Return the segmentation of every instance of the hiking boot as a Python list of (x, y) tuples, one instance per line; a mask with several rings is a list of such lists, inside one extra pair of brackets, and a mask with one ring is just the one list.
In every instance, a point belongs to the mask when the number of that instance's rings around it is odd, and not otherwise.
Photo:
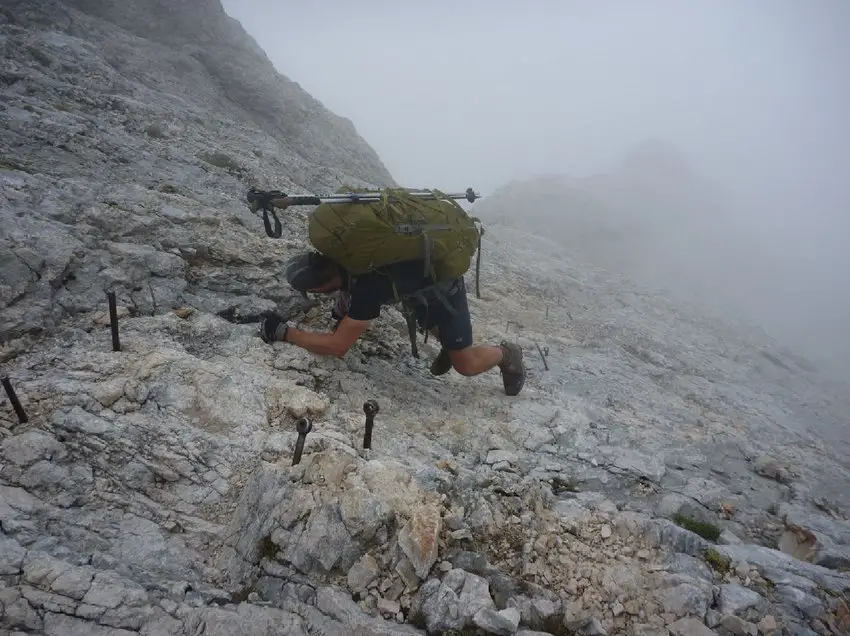
[(444, 375), (453, 367), (449, 355), (448, 350), (441, 348), (439, 353), (433, 361), (430, 367), (431, 374), (438, 376)]
[(505, 392), (508, 396), (514, 396), (518, 394), (523, 387), (526, 375), (522, 360), (522, 350), (519, 345), (505, 341), (500, 342), (503, 353), (503, 358), (499, 365), (502, 376)]

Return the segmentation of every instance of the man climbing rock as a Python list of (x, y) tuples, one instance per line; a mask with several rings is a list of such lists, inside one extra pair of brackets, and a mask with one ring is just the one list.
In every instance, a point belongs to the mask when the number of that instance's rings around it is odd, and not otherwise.
[(345, 302), (337, 302), (335, 313), (340, 320), (333, 332), (311, 332), (296, 328), (277, 315), (268, 315), (260, 325), (260, 335), (266, 343), (278, 341), (290, 343), (317, 354), (343, 357), (362, 334), (380, 314), (381, 307), (399, 300), (408, 311), (414, 311), (419, 328), (429, 331), (439, 338), (442, 348), (430, 367), (433, 375), (442, 375), (453, 369), (465, 376), (476, 376), (498, 366), (501, 373), (506, 395), (515, 396), (523, 389), (525, 378), (521, 349), (518, 345), (504, 341), (497, 345), (473, 345), (472, 328), (463, 276), (436, 285), (424, 273), (423, 260), (398, 262), (357, 277), (350, 277), (345, 269), (329, 258), (318, 252), (311, 251), (294, 257), (286, 265), (286, 275), (289, 283), (296, 291), (316, 293), (340, 293)]

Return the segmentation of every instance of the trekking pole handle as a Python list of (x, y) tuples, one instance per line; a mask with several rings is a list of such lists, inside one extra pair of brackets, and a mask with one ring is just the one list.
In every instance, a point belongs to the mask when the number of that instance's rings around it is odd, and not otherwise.
[(290, 196), (280, 190), (264, 191), (250, 189), (246, 197), (253, 211), (263, 208), (273, 207), (284, 208), (294, 205), (318, 205), (322, 202), (319, 197), (307, 195)]
[[(272, 238), (280, 238), (282, 234), (282, 225), (274, 209), (279, 208), (284, 209), (292, 205), (319, 205), (321, 202), (319, 198), (314, 196), (289, 196), (285, 193), (277, 190), (269, 191), (263, 191), (252, 188), (248, 192), (246, 196), (251, 211), (255, 213), (261, 210), (266, 234)], [(273, 228), (269, 216), (275, 223)]]

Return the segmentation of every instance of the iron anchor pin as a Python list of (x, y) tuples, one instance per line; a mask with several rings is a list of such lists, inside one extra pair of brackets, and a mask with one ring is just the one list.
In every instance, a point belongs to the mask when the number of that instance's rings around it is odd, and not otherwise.
[(2, 384), (20, 423), (24, 423), (28, 422), (28, 417), (19, 400), (8, 376), (2, 376)]
[(539, 353), (544, 365), (544, 368), (548, 371), (549, 369), (547, 361), (548, 351), (548, 347), (545, 347), (545, 349), (542, 349), (535, 339), (534, 343)]
[(295, 447), (292, 464), (294, 466), (300, 462), (307, 434), (312, 430), (312, 423), (310, 419), (302, 416), (296, 423), (296, 429), (298, 436)]
[(107, 296), (108, 300), (113, 351), (121, 351), (117, 311), (116, 296), (114, 291), (108, 291)]
[(370, 449), (371, 447), (372, 433), (375, 415), (379, 412), (379, 405), (375, 400), (371, 399), (365, 402), (363, 406), (363, 410), (366, 416), (365, 429), (363, 444), (363, 449)]

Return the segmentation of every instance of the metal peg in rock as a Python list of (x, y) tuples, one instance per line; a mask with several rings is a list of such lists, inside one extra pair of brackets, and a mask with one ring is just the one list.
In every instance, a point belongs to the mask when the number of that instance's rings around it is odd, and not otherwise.
[(16, 414), (20, 423), (24, 423), (28, 422), (28, 417), (21, 404), (16, 394), (8, 376), (4, 376), (0, 381), (1, 382)]
[(365, 429), (363, 444), (363, 449), (371, 449), (371, 444), (372, 432), (374, 424), (374, 417), (379, 411), (379, 405), (375, 400), (371, 399), (364, 402), (363, 409), (366, 416)]
[(113, 351), (120, 351), (121, 349), (118, 327), (118, 323), (116, 299), (115, 292), (113, 291), (107, 292), (109, 308)]
[(310, 419), (302, 416), (296, 423), (296, 429), (298, 436), (293, 457), (292, 466), (296, 465), (300, 462), (307, 434), (312, 430), (312, 423)]
[(544, 356), (547, 357), (549, 356), (549, 348), (548, 346), (544, 346), (543, 349)]
[(546, 358), (548, 354), (548, 346), (545, 354), (544, 351), (536, 341), (533, 341), (539, 353), (544, 365), (544, 367), (548, 372), (549, 368)]

